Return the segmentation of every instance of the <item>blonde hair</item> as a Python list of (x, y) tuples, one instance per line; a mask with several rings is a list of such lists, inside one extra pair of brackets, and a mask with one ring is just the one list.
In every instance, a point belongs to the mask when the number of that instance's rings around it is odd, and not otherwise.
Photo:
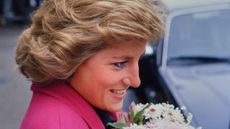
[(34, 82), (41, 83), (47, 82), (59, 79), (66, 79), (72, 75), (78, 66), (93, 54), (99, 50), (108, 46), (108, 39), (116, 39), (121, 40), (134, 39), (132, 38), (139, 39), (152, 40), (154, 43), (163, 33), (164, 25), (161, 18), (162, 14), (160, 7), (155, 4), (158, 1), (140, 0), (45, 0), (40, 7), (34, 14), (32, 18), (32, 25), (21, 34), (19, 43), (16, 52), (16, 62), (21, 72), (28, 78)]

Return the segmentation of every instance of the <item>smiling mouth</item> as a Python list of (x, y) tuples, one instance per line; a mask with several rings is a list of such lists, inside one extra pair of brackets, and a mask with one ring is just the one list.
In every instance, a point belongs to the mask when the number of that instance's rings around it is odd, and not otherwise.
[(113, 94), (120, 95), (124, 95), (126, 91), (126, 90), (121, 89), (123, 90), (118, 89), (120, 90), (116, 89), (112, 89), (110, 90)]

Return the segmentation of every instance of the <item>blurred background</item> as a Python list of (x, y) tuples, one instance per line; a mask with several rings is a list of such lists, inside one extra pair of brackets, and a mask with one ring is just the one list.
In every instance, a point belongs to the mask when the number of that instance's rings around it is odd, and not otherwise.
[(25, 77), (20, 74), (16, 67), (14, 59), (15, 55), (15, 50), (18, 38), (20, 33), (29, 25), (31, 13), (38, 7), (41, 1), (39, 0), (0, 0), (0, 129), (15, 129), (19, 128), (20, 123), (23, 116), (25, 112), (31, 97), (30, 86), (30, 82), (25, 79)]

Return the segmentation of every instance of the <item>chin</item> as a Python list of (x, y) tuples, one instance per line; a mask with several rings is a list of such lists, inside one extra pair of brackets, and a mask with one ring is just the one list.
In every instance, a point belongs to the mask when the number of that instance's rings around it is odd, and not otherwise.
[(122, 110), (123, 104), (118, 104), (116, 105), (111, 105), (108, 109), (107, 107), (107, 111), (112, 112), (117, 112)]

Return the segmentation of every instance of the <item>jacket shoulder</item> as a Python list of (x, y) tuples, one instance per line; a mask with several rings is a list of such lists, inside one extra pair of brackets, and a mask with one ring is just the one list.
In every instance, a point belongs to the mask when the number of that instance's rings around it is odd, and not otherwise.
[(89, 128), (87, 124), (81, 116), (76, 112), (67, 104), (59, 100), (54, 97), (48, 95), (37, 93), (33, 95), (32, 99), (21, 125), (21, 129), (85, 129)]

